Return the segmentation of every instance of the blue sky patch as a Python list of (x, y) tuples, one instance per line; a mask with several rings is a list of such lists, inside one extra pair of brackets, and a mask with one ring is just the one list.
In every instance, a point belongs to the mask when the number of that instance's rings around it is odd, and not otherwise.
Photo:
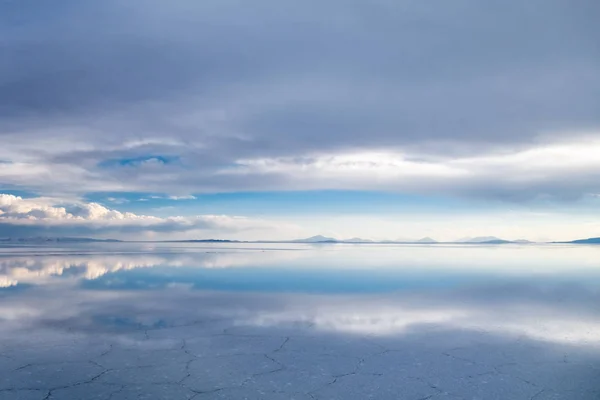
[(103, 161), (98, 164), (101, 167), (109, 167), (130, 166), (134, 167), (141, 166), (147, 164), (171, 164), (179, 160), (178, 156), (147, 155), (149, 156), (141, 156), (128, 158), (116, 159), (111, 159)]

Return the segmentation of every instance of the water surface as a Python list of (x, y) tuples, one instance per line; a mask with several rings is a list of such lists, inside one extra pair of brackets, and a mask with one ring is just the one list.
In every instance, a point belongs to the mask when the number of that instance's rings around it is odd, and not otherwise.
[(486, 246), (433, 245), (167, 244), (104, 243), (94, 244), (31, 246), (3, 246), (0, 250), (0, 399), (187, 399), (291, 399), (412, 399), (437, 398), (460, 399), (600, 399), (600, 247), (556, 245)]

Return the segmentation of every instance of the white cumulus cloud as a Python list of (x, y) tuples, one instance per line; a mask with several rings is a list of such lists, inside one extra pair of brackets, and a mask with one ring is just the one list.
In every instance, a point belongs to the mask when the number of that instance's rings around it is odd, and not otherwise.
[(58, 204), (55, 199), (41, 197), (29, 199), (7, 194), (0, 194), (0, 236), (14, 236), (11, 232), (23, 232), (23, 228), (29, 228), (32, 235), (39, 235), (47, 232), (69, 234), (104, 232), (128, 232), (132, 233), (144, 231), (168, 233), (201, 230), (232, 233), (247, 230), (277, 228), (276, 224), (267, 221), (239, 216), (219, 215), (172, 216), (163, 218), (149, 215), (142, 215), (111, 209), (97, 203), (78, 202), (73, 204)]

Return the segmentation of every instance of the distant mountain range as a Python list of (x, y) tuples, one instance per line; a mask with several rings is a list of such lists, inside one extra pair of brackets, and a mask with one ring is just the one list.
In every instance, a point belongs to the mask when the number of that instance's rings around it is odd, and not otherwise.
[[(182, 240), (158, 241), (156, 242), (179, 243), (310, 243), (333, 244), (337, 243), (342, 244), (346, 243), (351, 244), (366, 244), (370, 243), (375, 244), (458, 244), (488, 245), (505, 244), (531, 244), (536, 243), (531, 241), (522, 239), (510, 241), (493, 236), (487, 236), (459, 239), (455, 241), (440, 242), (428, 237), (416, 240), (386, 240), (378, 241), (356, 237), (348, 239), (338, 239), (321, 235), (316, 236), (288, 241), (268, 240), (248, 241), (217, 239), (198, 239)], [(109, 241), (120, 242), (117, 240), (100, 240), (85, 238), (30, 238), (28, 239), (0, 239), (0, 241), (41, 241), (82, 242), (95, 242), (93, 241), (105, 242)], [(591, 238), (587, 239), (577, 240), (566, 242), (551, 242), (554, 243), (589, 244), (600, 244), (600, 238)]]
[(373, 240), (358, 238), (353, 238), (349, 239), (343, 240), (344, 243), (371, 243), (375, 242)]
[(58, 242), (73, 243), (106, 242), (121, 242), (120, 240), (112, 239), (98, 239), (90, 238), (68, 237), (28, 237), (24, 238), (0, 238), (0, 242), (5, 243), (47, 243), (45, 242), (54, 243)]
[(465, 238), (452, 242), (439, 242), (429, 237), (427, 237), (417, 240), (399, 240), (393, 241), (389, 240), (379, 241), (375, 241), (367, 239), (357, 238), (342, 240), (337, 239), (320, 235), (307, 238), (294, 240), (291, 243), (367, 243), (410, 244), (434, 244), (443, 243), (452, 244), (450, 243), (459, 244), (522, 244), (533, 243), (526, 240), (521, 240), (511, 241), (502, 239), (492, 236), (485, 237)]
[(415, 242), (416, 243), (429, 244), (433, 244), (438, 243), (437, 241), (429, 237), (425, 237), (425, 238), (420, 239)]
[[(154, 242), (177, 243), (311, 243), (332, 244), (336, 243), (361, 244), (373, 243), (406, 244), (426, 244), (449, 243), (478, 244), (529, 243), (526, 241), (516, 241), (512, 242), (493, 237), (487, 237), (467, 238), (454, 242), (439, 242), (429, 237), (427, 237), (417, 240), (376, 241), (357, 237), (353, 238), (340, 240), (332, 237), (328, 237), (321, 235), (317, 235), (308, 238), (286, 241), (246, 241), (219, 239), (197, 239), (181, 240), (153, 241)], [(29, 237), (25, 238), (0, 238), (0, 243), (81, 243), (104, 242), (122, 242), (121, 240), (68, 237)]]
[(158, 241), (156, 242), (167, 243), (243, 243), (244, 241), (235, 240), (213, 239), (191, 239), (187, 240), (176, 240), (162, 241)]
[[(348, 239), (338, 239), (321, 235), (317, 235), (308, 238), (286, 241), (271, 240), (247, 241), (219, 239), (198, 239), (182, 240), (152, 241), (154, 242), (177, 243), (294, 243), (333, 244), (337, 243), (342, 244), (346, 243), (351, 244), (420, 244), (424, 245), (431, 244), (456, 244), (489, 245), (512, 244), (528, 244), (535, 243), (527, 240), (506, 240), (493, 236), (487, 236), (468, 238), (463, 238), (455, 241), (443, 242), (439, 242), (429, 237), (425, 237), (417, 240), (387, 240), (377, 241), (356, 237)], [(81, 243), (104, 242), (125, 242), (121, 240), (68, 237), (36, 237), (14, 238), (0, 238), (0, 243)], [(600, 237), (560, 242), (549, 242), (560, 244), (600, 244)]]
[(303, 239), (292, 240), (291, 242), (296, 243), (328, 243), (337, 242), (339, 241), (335, 239), (330, 237), (326, 237), (321, 235), (318, 235)]
[(491, 242), (504, 241), (504, 240), (494, 236), (482, 236), (484, 237), (464, 238), (460, 239), (455, 242), (459, 243), (484, 243)]

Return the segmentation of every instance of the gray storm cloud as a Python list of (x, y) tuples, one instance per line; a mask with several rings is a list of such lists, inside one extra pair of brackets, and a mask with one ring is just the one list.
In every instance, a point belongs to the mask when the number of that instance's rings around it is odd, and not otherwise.
[[(597, 45), (599, 5), (594, 1), (571, 2), (563, 1), (422, 2), (360, 1), (280, 2), (261, 0), (250, 5), (240, 1), (109, 1), (97, 2), (64, 0), (53, 4), (25, 1), (0, 4), (0, 32), (3, 56), (0, 65), (0, 182), (52, 194), (77, 194), (96, 191), (168, 191), (176, 196), (197, 192), (290, 189), (366, 189), (435, 192), (520, 200), (542, 196), (573, 198), (600, 192), (596, 161), (587, 156), (586, 149), (597, 149), (599, 137), (600, 53)], [(177, 160), (169, 163), (107, 164), (106, 161), (159, 156)], [(545, 164), (539, 160), (554, 154), (556, 163)]]

